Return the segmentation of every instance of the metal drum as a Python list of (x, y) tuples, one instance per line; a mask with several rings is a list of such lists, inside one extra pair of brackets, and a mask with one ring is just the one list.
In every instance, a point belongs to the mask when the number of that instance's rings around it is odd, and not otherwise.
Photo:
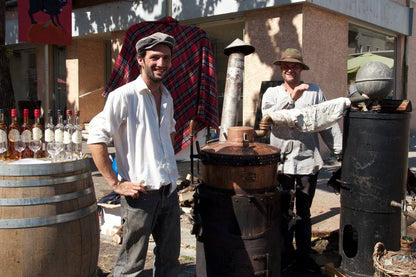
[(374, 272), (372, 256), (376, 242), (381, 242), (385, 244), (387, 249), (396, 250), (400, 249), (401, 225), (401, 210), (390, 205), (392, 200), (399, 202), (405, 197), (405, 189), (408, 163), (409, 127), (410, 113), (391, 113), (371, 112), (349, 111), (344, 120), (344, 149), (341, 178), (343, 183), (341, 195), (340, 236), (340, 253), (342, 257), (341, 268), (348, 276), (373, 276)]
[(200, 150), (200, 157), (203, 163), (202, 184), (198, 187), (194, 196), (195, 200), (194, 215), (196, 220), (197, 248), (197, 262), (196, 269), (198, 277), (207, 276), (280, 276), (281, 245), (279, 193), (277, 189), (277, 165), (280, 159), (280, 150), (268, 145), (254, 142), (254, 129), (249, 127), (230, 127), (228, 131), (228, 140), (207, 145)]
[(99, 229), (95, 194), (88, 160), (73, 161), (54, 163), (30, 164), (0, 164), (0, 246), (0, 267), (2, 271), (2, 276), (38, 276), (47, 277), (64, 276), (68, 277), (95, 276), (97, 268), (99, 248)]

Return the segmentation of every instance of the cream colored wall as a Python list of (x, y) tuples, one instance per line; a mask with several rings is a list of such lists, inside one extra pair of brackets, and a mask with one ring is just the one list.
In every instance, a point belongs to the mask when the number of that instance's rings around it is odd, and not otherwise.
[(83, 94), (104, 86), (105, 70), (105, 61), (106, 57), (105, 52), (105, 41), (97, 41), (81, 40), (79, 44), (79, 51), (78, 49), (79, 57), (79, 94), (83, 96)]
[(342, 16), (309, 6), (305, 6), (303, 10), (304, 16), (302, 38), (303, 36), (302, 51), (304, 56), (304, 60), (310, 67), (310, 71), (303, 71), (302, 76), (305, 81), (319, 84), (326, 95), (327, 99), (331, 99), (347, 95), (347, 70), (348, 48), (348, 19)]
[[(124, 32), (116, 32), (111, 34), (110, 49), (106, 49), (105, 41), (91, 41), (82, 43), (82, 47), (84, 50), (80, 52), (80, 70), (79, 74), (80, 78), (80, 93), (79, 104), (81, 113), (80, 120), (82, 124), (88, 123), (91, 119), (103, 109), (106, 100), (101, 95), (104, 90), (107, 80), (110, 75), (122, 46), (124, 36)], [(109, 57), (110, 57), (110, 64), (108, 69), (106, 64)], [(108, 50), (110, 51), (109, 56), (105, 54)]]
[(67, 58), (66, 62), (67, 70), (68, 107), (75, 111), (80, 110), (80, 123), (83, 124), (90, 121), (92, 117), (102, 110), (104, 104), (104, 100), (101, 96), (105, 83), (105, 61), (106, 57), (105, 52), (105, 45), (104, 41), (78, 40), (74, 40), (72, 45), (67, 48)]
[(273, 63), (284, 49), (288, 47), (300, 47), (302, 38), (301, 34), (302, 18), (301, 10), (302, 6), (296, 5), (294, 6), (246, 13), (246, 30), (244, 40), (256, 48), (255, 53), (246, 56), (245, 61), (243, 109), (243, 125), (248, 126), (254, 126), (256, 110), (260, 103), (259, 94), (262, 81), (281, 80), (280, 74)]

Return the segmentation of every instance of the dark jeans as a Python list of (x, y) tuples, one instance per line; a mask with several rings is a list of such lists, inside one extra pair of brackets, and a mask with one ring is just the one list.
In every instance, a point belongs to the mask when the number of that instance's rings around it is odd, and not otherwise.
[(169, 187), (154, 191), (148, 191), (147, 194), (142, 194), (137, 200), (130, 197), (121, 197), (121, 204), (122, 214), (124, 219), (122, 244), (114, 269), (114, 277), (127, 276), (142, 276), (148, 248), (150, 234), (152, 235), (156, 245), (154, 251), (155, 259), (154, 263), (153, 276), (160, 277), (176, 277), (179, 273), (180, 265), (178, 260), (180, 251), (180, 211), (178, 195), (176, 191), (169, 195)]
[[(283, 227), (282, 233), (284, 242), (283, 247), (282, 259), (283, 263), (293, 261), (293, 258), (302, 259), (308, 257), (311, 246), (311, 217), (310, 210), (315, 192), (317, 183), (318, 173), (311, 175), (296, 175), (278, 174), (278, 180), (282, 188), (281, 206), (284, 220), (282, 225)], [(296, 222), (289, 230), (289, 224), (290, 220), (289, 211), (294, 209), (294, 202), (296, 205), (296, 213), (301, 219), (296, 221)], [(291, 201), (290, 190), (295, 190), (295, 202)], [(295, 234), (296, 250), (293, 245), (293, 237)]]

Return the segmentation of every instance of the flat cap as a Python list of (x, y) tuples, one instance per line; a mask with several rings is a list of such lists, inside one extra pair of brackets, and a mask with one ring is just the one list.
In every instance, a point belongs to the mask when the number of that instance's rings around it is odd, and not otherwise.
[(157, 32), (145, 37), (141, 38), (136, 44), (136, 49), (137, 53), (139, 53), (143, 50), (147, 50), (152, 48), (158, 44), (164, 44), (170, 47), (171, 51), (172, 50), (175, 43), (175, 39), (171, 36), (164, 33), (158, 32)]

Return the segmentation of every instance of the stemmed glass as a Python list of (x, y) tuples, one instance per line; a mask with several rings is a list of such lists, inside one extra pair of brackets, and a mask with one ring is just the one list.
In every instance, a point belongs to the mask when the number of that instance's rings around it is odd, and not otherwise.
[(17, 140), (14, 142), (14, 146), (15, 150), (19, 152), (19, 161), (22, 157), (22, 152), (24, 151), (26, 144), (25, 146), (25, 142), (23, 142), (20, 136), (19, 136)]
[(37, 152), (41, 149), (42, 143), (40, 140), (31, 140), (29, 143), (29, 147), (34, 153), (34, 158), (37, 158)]
[(7, 145), (7, 141), (6, 140), (0, 141), (0, 152), (2, 160), (4, 158), (4, 154), (7, 150), (8, 149)]
[(53, 162), (57, 162), (56, 157), (64, 148), (64, 144), (61, 142), (49, 142), (47, 146), (47, 150), (50, 155), (51, 155), (52, 159)]

